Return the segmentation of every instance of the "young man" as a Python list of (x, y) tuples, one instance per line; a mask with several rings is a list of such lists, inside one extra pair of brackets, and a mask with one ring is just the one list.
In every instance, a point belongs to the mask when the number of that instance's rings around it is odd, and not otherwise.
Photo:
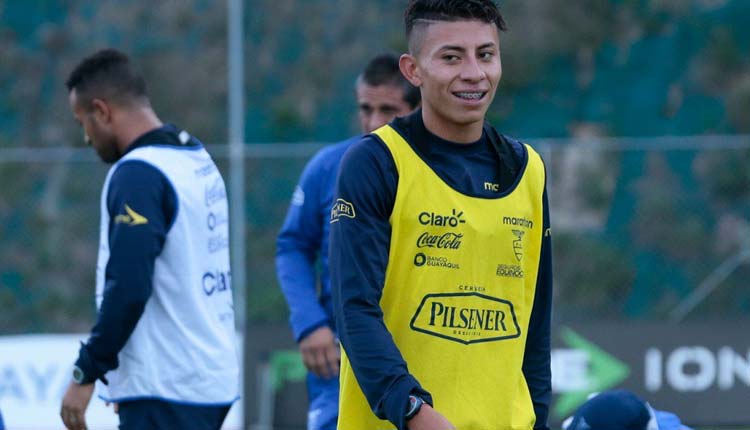
[(351, 147), (342, 160), (331, 216), (330, 258), (334, 311), (342, 347), (340, 429), (463, 430), (547, 429), (547, 417), (551, 388), (550, 357), (550, 315), (552, 291), (551, 252), (544, 166), (536, 151), (495, 131), (484, 119), (501, 78), (499, 33), (506, 25), (492, 0), (411, 0), (404, 15), (410, 52), (401, 57), (401, 70), (410, 82), (421, 89), (423, 109), (381, 128)]
[[(332, 430), (336, 428), (338, 412), (338, 374), (340, 354), (335, 332), (328, 272), (328, 220), (333, 202), (333, 187), (341, 158), (346, 150), (362, 136), (358, 136), (322, 150), (312, 158), (303, 171), (277, 242), (277, 271), (280, 284), (291, 311), (290, 323), (308, 372), (307, 383), (309, 403), (308, 430)], [(399, 58), (388, 53), (373, 58), (356, 81), (356, 91), (360, 126), (363, 133), (369, 133), (399, 116), (406, 116), (419, 105), (419, 90), (405, 79), (399, 69)], [(320, 293), (316, 292), (316, 262), (320, 260)]]
[(61, 416), (68, 430), (87, 429), (84, 416), (97, 379), (108, 385), (104, 400), (119, 405), (120, 430), (218, 429), (238, 394), (239, 380), (228, 248), (227, 207), (225, 187), (218, 169), (200, 141), (172, 125), (163, 125), (150, 106), (143, 80), (123, 53), (104, 49), (83, 60), (72, 72), (67, 81), (71, 109), (90, 143), (104, 162), (113, 164), (104, 183), (101, 200), (100, 240), (96, 282), (97, 321), (87, 342), (81, 346), (71, 382), (63, 398)]

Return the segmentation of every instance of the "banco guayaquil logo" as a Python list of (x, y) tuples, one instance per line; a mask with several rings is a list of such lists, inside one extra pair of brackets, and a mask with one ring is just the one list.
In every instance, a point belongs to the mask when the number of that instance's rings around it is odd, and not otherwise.
[(430, 267), (437, 267), (451, 269), (458, 269), (460, 268), (459, 264), (451, 261), (446, 257), (438, 256), (431, 256), (420, 252), (415, 255), (413, 262), (416, 267), (421, 267), (426, 265)]
[(330, 224), (339, 221), (343, 217), (354, 218), (356, 217), (355, 210), (353, 204), (343, 199), (338, 198), (332, 207), (331, 211), (330, 220)]
[(498, 341), (520, 337), (520, 330), (514, 310), (513, 304), (509, 301), (473, 292), (469, 293), (439, 293), (426, 295), (417, 309), (410, 323), (410, 327), (418, 332), (467, 345), (475, 343)]

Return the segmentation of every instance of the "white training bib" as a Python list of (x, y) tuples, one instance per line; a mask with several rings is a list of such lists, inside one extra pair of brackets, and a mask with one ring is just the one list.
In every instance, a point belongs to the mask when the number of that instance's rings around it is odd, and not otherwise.
[(238, 398), (240, 380), (236, 345), (229, 253), (228, 207), (224, 182), (212, 159), (202, 146), (181, 146), (154, 145), (136, 148), (129, 152), (110, 169), (102, 191), (101, 204), (100, 244), (97, 268), (96, 303), (100, 308), (105, 287), (105, 271), (110, 255), (108, 236), (110, 221), (107, 205), (107, 196), (112, 175), (124, 163), (136, 160), (150, 164), (162, 172), (171, 184), (176, 195), (177, 205), (174, 222), (168, 230), (162, 252), (155, 260), (152, 294), (134, 331), (118, 356), (119, 367), (105, 375), (109, 382), (103, 392), (109, 394), (104, 400), (115, 402), (144, 397), (206, 405), (230, 404)]

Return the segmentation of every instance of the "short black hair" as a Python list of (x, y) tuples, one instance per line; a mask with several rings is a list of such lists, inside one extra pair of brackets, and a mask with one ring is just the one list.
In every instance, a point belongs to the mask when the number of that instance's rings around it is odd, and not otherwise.
[(148, 102), (145, 79), (132, 65), (127, 55), (115, 49), (103, 49), (82, 60), (71, 72), (66, 82), (66, 86), (69, 92), (75, 90), (80, 103), (84, 106), (89, 106), (92, 98), (100, 98), (125, 104), (136, 102)]
[(370, 61), (357, 79), (357, 83), (363, 83), (369, 86), (378, 87), (376, 86), (390, 85), (401, 89), (403, 93), (403, 99), (411, 108), (415, 108), (420, 104), (421, 98), (421, 94), (419, 88), (412, 85), (403, 75), (400, 70), (399, 63), (399, 56), (392, 53), (383, 53), (375, 57)]
[(408, 41), (411, 37), (412, 31), (417, 23), (422, 20), (431, 21), (447, 21), (452, 22), (462, 20), (476, 20), (496, 25), (499, 31), (505, 31), (507, 28), (498, 6), (493, 0), (410, 0), (404, 14), (405, 32)]

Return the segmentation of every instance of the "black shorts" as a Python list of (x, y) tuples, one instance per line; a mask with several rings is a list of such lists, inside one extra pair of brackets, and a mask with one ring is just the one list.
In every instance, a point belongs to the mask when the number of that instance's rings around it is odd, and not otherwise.
[(126, 401), (119, 404), (119, 430), (219, 430), (231, 406), (205, 406), (181, 404), (152, 399)]

